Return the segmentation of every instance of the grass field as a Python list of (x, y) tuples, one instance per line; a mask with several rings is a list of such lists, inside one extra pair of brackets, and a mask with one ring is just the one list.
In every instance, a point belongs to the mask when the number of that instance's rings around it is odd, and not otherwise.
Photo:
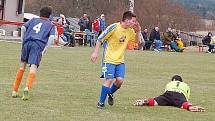
[[(96, 106), (99, 96), (102, 82), (98, 78), (100, 70), (99, 62), (96, 64), (92, 64), (89, 60), (92, 48), (86, 47), (64, 48), (50, 48), (43, 58), (36, 79), (30, 92), (30, 100), (26, 101), (22, 101), (21, 98), (12, 99), (11, 94), (11, 89), (12, 83), (15, 77), (15, 73), (19, 66), (20, 44), (0, 42), (0, 121), (215, 121), (215, 55), (205, 53), (191, 52), (179, 53), (167, 52), (155, 53), (157, 52), (128, 51), (126, 54), (126, 79), (122, 87), (115, 95), (115, 104), (112, 108), (107, 104), (104, 111), (97, 109)], [(174, 74), (180, 74), (190, 86), (191, 90), (191, 102), (205, 107), (207, 111), (203, 113), (193, 113), (180, 109), (172, 107), (133, 107), (132, 103), (137, 99), (161, 94), (166, 84)], [(21, 96), (25, 85), (27, 73), (26, 72), (19, 91)]]

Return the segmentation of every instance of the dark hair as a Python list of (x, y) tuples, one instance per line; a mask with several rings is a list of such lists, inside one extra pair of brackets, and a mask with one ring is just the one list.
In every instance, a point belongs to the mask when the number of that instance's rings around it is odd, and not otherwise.
[(51, 6), (47, 6), (40, 9), (40, 17), (44, 17), (49, 18), (52, 13), (52, 7)]
[(125, 21), (127, 19), (132, 19), (132, 17), (136, 17), (136, 16), (133, 12), (129, 11), (127, 11), (123, 13), (123, 16), (122, 21)]
[(182, 79), (182, 77), (178, 75), (174, 75), (172, 78), (172, 81), (178, 81), (183, 82)]

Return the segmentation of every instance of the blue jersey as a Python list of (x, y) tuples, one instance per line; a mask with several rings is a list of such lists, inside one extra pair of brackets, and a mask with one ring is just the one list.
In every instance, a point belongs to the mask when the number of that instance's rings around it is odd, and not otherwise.
[(38, 44), (39, 44), (42, 49), (44, 49), (48, 41), (49, 36), (51, 35), (55, 35), (55, 28), (51, 21), (47, 20), (49, 19), (43, 18), (34, 18), (30, 20), (26, 23), (23, 25), (26, 27), (26, 31), (24, 35), (23, 42), (23, 46), (26, 42), (30, 41), (34, 41)]

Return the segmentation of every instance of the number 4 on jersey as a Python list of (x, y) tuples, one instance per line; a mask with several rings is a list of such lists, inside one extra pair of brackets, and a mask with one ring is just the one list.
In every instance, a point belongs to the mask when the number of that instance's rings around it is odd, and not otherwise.
[(37, 31), (34, 33), (38, 33), (40, 31), (42, 24), (43, 23), (40, 23), (36, 25), (33, 27), (33, 30)]

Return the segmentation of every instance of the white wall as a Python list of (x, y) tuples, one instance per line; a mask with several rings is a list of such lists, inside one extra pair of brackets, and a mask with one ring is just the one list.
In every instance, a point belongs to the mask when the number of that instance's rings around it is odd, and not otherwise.
[[(23, 5), (22, 12), (23, 10), (22, 14), (17, 14), (18, 2), (18, 0), (5, 0), (4, 9), (5, 9), (4, 12), (4, 20), (7, 21), (11, 21), (22, 22), (23, 20), (24, 12), (25, 0), (23, 0)], [(12, 31), (16, 30), (18, 27), (15, 25), (3, 25), (1, 26), (0, 27), (1, 28), (2, 28), (6, 30), (6, 34), (9, 35), (13, 34), (12, 33)]]

